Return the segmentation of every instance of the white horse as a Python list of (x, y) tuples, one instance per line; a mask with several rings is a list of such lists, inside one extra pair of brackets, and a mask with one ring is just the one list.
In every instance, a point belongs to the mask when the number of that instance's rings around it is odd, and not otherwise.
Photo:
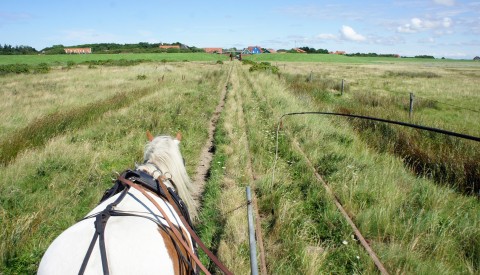
[[(139, 274), (179, 274), (192, 273), (196, 266), (190, 255), (195, 253), (195, 245), (191, 235), (177, 212), (172, 205), (150, 190), (137, 185), (128, 187), (126, 183), (125, 188), (119, 193), (105, 200), (96, 207), (82, 220), (69, 228), (56, 238), (45, 253), (39, 265), (38, 274)], [(146, 146), (144, 157), (144, 164), (138, 166), (135, 171), (144, 171), (155, 179), (160, 177), (173, 179), (169, 181), (165, 181), (166, 185), (172, 187), (187, 206), (190, 217), (194, 219), (197, 217), (197, 203), (194, 198), (197, 194), (197, 189), (191, 182), (187, 174), (179, 148), (181, 136), (177, 134), (176, 138), (161, 136), (154, 138), (147, 132), (150, 141)], [(97, 213), (108, 213), (108, 219), (104, 222), (102, 234), (98, 234), (96, 220), (100, 219), (100, 225), (102, 216)], [(171, 227), (172, 223), (188, 246), (188, 248), (179, 244), (178, 235), (173, 234)], [(103, 212), (110, 205), (111, 211)], [(146, 197), (145, 192), (150, 198)]]

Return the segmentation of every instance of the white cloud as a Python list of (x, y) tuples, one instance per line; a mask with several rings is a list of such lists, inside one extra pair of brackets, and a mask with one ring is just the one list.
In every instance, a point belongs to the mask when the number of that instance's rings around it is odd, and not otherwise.
[(452, 25), (452, 19), (451, 19), (447, 17), (445, 19), (444, 17), (442, 23), (443, 27), (448, 28)]
[(433, 2), (440, 5), (449, 6), (454, 6), (455, 4), (455, 0), (433, 0)]
[(407, 23), (401, 26), (397, 27), (397, 32), (404, 33), (416, 33), (422, 31), (435, 30), (438, 32), (439, 29), (447, 29), (451, 27), (453, 23), (452, 19), (448, 17), (444, 17), (444, 18), (436, 20), (423, 19), (417, 18), (412, 18), (409, 23)]
[(412, 26), (408, 23), (406, 24), (402, 25), (404, 26), (399, 26), (397, 29), (398, 32), (403, 33), (416, 33), (417, 31), (416, 29), (412, 28)]
[(356, 32), (353, 28), (349, 26), (343, 25), (341, 30), (340, 31), (344, 39), (354, 41), (365, 41), (366, 39), (366, 37)]

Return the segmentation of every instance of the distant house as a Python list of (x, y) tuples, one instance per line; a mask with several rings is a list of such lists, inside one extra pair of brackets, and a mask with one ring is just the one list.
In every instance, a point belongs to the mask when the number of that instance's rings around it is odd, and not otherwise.
[(247, 48), (250, 53), (253, 54), (259, 54), (263, 52), (262, 48), (258, 46), (250, 46)]
[(329, 54), (346, 55), (345, 54), (347, 53), (344, 51), (337, 51), (333, 52), (329, 52)]
[(293, 50), (297, 52), (298, 53), (305, 53), (307, 52), (299, 48), (294, 48)]
[(180, 45), (160, 45), (159, 48), (162, 49), (180, 49)]
[(241, 53), (242, 54), (252, 54), (252, 52), (250, 52), (248, 48), (246, 48), (242, 50)]
[(223, 49), (221, 48), (217, 48), (211, 47), (213, 48), (204, 48), (204, 51), (207, 53), (214, 53), (223, 54)]
[(275, 50), (271, 48), (267, 48), (269, 49), (265, 48), (262, 48), (262, 52), (265, 53), (276, 53), (276, 50)]
[(480, 61), (480, 57), (478, 56), (477, 56), (472, 59), (475, 61)]
[(66, 54), (91, 54), (92, 52), (91, 48), (65, 48), (64, 50)]

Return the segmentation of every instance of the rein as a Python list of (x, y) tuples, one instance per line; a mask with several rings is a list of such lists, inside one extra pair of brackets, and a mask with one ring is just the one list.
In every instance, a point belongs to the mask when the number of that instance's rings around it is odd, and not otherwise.
[[(207, 275), (211, 275), (207, 268), (203, 265), (193, 249), (197, 243), (208, 256), (218, 267), (222, 272), (229, 275), (233, 273), (227, 269), (211, 251), (204, 244), (192, 228), (187, 209), (181, 209), (184, 205), (174, 192), (175, 200), (172, 196), (173, 188), (166, 187), (175, 183), (170, 179), (161, 174), (156, 180), (148, 174), (150, 180), (141, 177), (141, 181), (136, 177), (129, 177), (133, 171), (127, 170), (118, 177), (117, 184), (111, 189), (107, 191), (101, 201), (111, 196), (115, 193), (121, 192), (120, 196), (113, 202), (107, 205), (105, 209), (98, 213), (84, 218), (86, 219), (95, 217), (95, 232), (88, 249), (85, 257), (78, 274), (84, 274), (86, 268), (94, 247), (98, 239), (102, 264), (103, 274), (109, 275), (109, 270), (105, 242), (105, 230), (108, 219), (112, 216), (135, 216), (147, 218), (143, 216), (118, 212), (114, 209), (124, 198), (130, 188), (136, 189), (150, 201), (160, 212), (168, 226), (157, 223), (172, 239), (178, 241), (186, 252), (188, 258), (192, 259), (201, 270)], [(177, 227), (169, 218), (163, 209), (151, 195), (145, 191), (144, 186), (156, 191), (154, 193), (168, 202), (174, 209), (186, 229), (189, 233), (194, 242), (191, 247), (186, 241), (184, 234), (182, 234), (180, 226)], [(182, 252), (178, 249), (178, 245), (174, 243), (179, 257), (186, 260)], [(195, 269), (190, 262), (185, 262), (191, 270)], [(146, 174), (146, 173), (136, 170), (135, 175)], [(177, 204), (180, 200), (180, 206)], [(141, 185), (136, 183), (138, 181)], [(173, 238), (172, 232), (175, 238)]]
[[(167, 189), (164, 180), (168, 179), (163, 175), (158, 177), (158, 182), (164, 193), (166, 194), (167, 200), (174, 208), (181, 220), (187, 230), (195, 241), (215, 264), (221, 269), (224, 273), (229, 275), (233, 273), (226, 268), (220, 261), (206, 246), (201, 240), (195, 232), (190, 226), (181, 213)], [(134, 188), (139, 191), (151, 202), (155, 205), (155, 206), (161, 213), (175, 235), (178, 239), (189, 255), (197, 264), (202, 270), (205, 274), (209, 275), (211, 274), (205, 266), (201, 262), (197, 256), (190, 249), (189, 245), (183, 241), (181, 233), (177, 230), (164, 211), (152, 197), (142, 188), (133, 182), (121, 176), (117, 179), (127, 185)]]

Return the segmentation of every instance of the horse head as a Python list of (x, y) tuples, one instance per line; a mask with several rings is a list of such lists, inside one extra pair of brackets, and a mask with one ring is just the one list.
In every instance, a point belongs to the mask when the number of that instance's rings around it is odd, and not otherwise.
[(147, 137), (149, 141), (145, 147), (144, 156), (144, 163), (136, 168), (145, 171), (155, 178), (162, 175), (171, 180), (177, 193), (187, 206), (191, 218), (196, 220), (198, 204), (195, 198), (198, 194), (198, 188), (193, 184), (188, 175), (184, 164), (184, 160), (181, 154), (179, 146), (182, 138), (181, 133), (177, 133), (175, 138), (168, 136), (159, 136), (155, 137), (147, 130)]

